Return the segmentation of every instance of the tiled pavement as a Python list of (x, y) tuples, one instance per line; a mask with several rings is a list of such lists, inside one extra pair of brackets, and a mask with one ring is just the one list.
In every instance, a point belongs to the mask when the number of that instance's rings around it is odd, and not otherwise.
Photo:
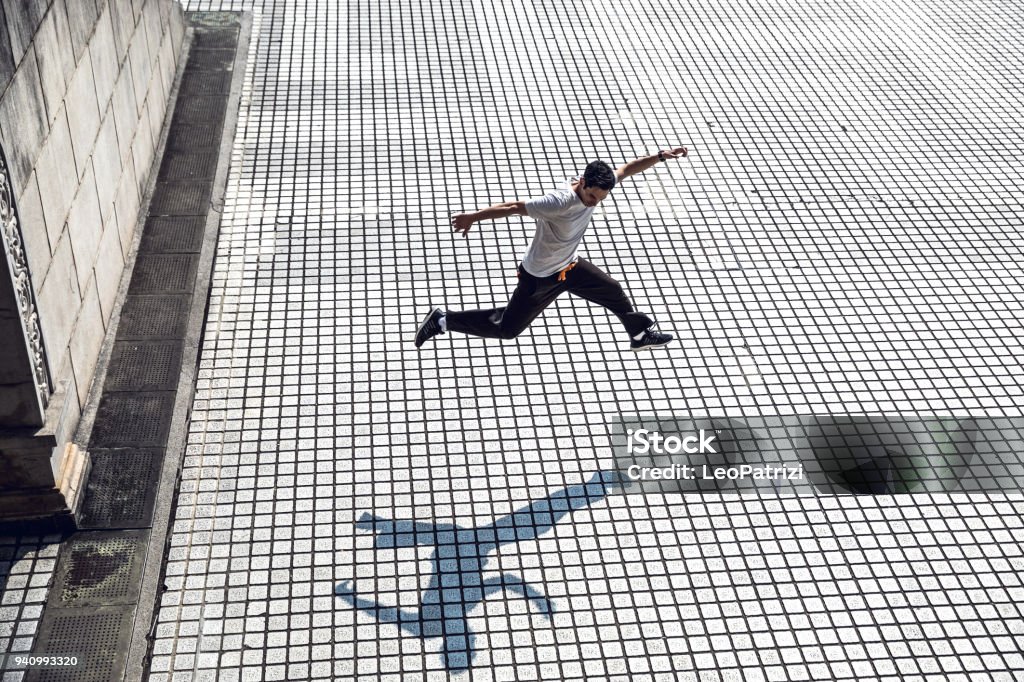
[[(0, 654), (31, 652), (48, 592), (48, 586), (53, 576), (61, 536), (57, 535), (40, 536), (0, 537)], [(21, 677), (21, 672), (7, 674), (2, 678), (4, 682)]]
[[(591, 476), (611, 463), (610, 424), (621, 413), (939, 413), (1022, 416), (1021, 109), (1021, 8), (1011, 2), (797, 2), (193, 3), (190, 9), (252, 10), (254, 31), (186, 452), (151, 666), (153, 680), (309, 679), (1010, 680), (1024, 678), (1023, 502), (1020, 495), (971, 494), (787, 497), (722, 493), (668, 497), (606, 496)], [(563, 297), (515, 342), (445, 335), (416, 351), (409, 336), (430, 303), (462, 309), (504, 301), (533, 227), (519, 218), (476, 225), (469, 239), (452, 238), (449, 214), (544, 193), (597, 157), (617, 164), (676, 143), (690, 146), (690, 156), (625, 181), (597, 211), (584, 252), (625, 284), (635, 302), (681, 338), (665, 351), (634, 357), (607, 313)], [(461, 611), (439, 613), (431, 578), (439, 569), (466, 580)], [(518, 522), (514, 542), (489, 545), (483, 529)], [(395, 606), (418, 616), (396, 626)], [(529, 519), (507, 515), (533, 503)], [(515, 575), (539, 591), (501, 580)]]

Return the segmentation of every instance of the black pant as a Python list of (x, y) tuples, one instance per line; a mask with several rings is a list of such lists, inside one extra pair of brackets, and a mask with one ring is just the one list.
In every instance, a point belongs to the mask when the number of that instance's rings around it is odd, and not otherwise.
[(446, 312), (446, 330), (483, 337), (509, 339), (516, 337), (551, 303), (565, 291), (607, 308), (617, 316), (632, 338), (652, 325), (654, 321), (644, 314), (634, 311), (630, 301), (619, 283), (588, 261), (579, 257), (576, 267), (566, 273), (564, 281), (558, 281), (558, 273), (545, 277), (535, 277), (520, 266), (518, 284), (507, 305), (499, 308)]

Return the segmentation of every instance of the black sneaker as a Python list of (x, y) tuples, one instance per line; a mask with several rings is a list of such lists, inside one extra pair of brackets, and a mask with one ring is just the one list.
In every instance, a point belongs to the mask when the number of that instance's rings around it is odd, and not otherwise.
[(434, 308), (421, 323), (417, 331), (415, 339), (415, 347), (419, 348), (429, 339), (439, 334), (443, 333), (441, 329), (439, 320), (444, 314), (440, 308)]
[(666, 345), (674, 339), (673, 335), (656, 331), (653, 326), (645, 331), (643, 336), (639, 339), (632, 339), (630, 345), (631, 351), (638, 351), (650, 349)]

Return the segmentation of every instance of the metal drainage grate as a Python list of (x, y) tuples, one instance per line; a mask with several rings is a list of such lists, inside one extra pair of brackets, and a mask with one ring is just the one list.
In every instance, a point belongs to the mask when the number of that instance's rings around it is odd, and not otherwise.
[(212, 119), (209, 124), (200, 124), (182, 125), (172, 128), (168, 136), (166, 149), (169, 151), (193, 149), (199, 147), (212, 147), (219, 146), (221, 134), (219, 119)]
[(209, 49), (225, 49), (234, 48), (238, 39), (238, 30), (212, 29), (202, 29), (196, 28), (194, 35), (192, 47), (193, 50)]
[(134, 294), (155, 293), (190, 292), (195, 278), (196, 256), (185, 254), (160, 254), (140, 253), (136, 262), (129, 290)]
[(92, 466), (87, 486), (80, 524), (82, 528), (144, 528), (150, 525), (160, 469), (163, 459), (163, 449), (105, 449), (97, 448), (90, 451)]
[(191, 71), (232, 71), (235, 54), (235, 50), (231, 49), (206, 49), (193, 51), (190, 55), (187, 67)]
[[(169, 135), (173, 138), (177, 130), (184, 126), (201, 126), (214, 129), (219, 140), (219, 125), (226, 112), (227, 106), (225, 97), (219, 96), (190, 96), (179, 100), (175, 106), (174, 121)], [(197, 144), (193, 144), (191, 148), (201, 147)]]
[(110, 533), (95, 531), (71, 537), (62, 552), (55, 573), (50, 602), (56, 608), (129, 604), (134, 604), (143, 565), (145, 548), (142, 542), (142, 531), (115, 531)]
[(187, 68), (181, 82), (180, 91), (181, 95), (226, 95), (230, 92), (231, 72), (217, 72), (194, 70)]
[(152, 337), (182, 337), (187, 322), (190, 304), (190, 296), (183, 295), (156, 295), (128, 296), (123, 307), (117, 331), (117, 340)]
[(145, 225), (139, 251), (148, 252), (198, 252), (201, 247), (204, 235), (205, 220), (201, 217), (166, 217), (150, 218)]
[(77, 654), (83, 659), (79, 666), (73, 669), (36, 669), (27, 671), (24, 678), (25, 682), (109, 682), (120, 677), (131, 636), (134, 608), (130, 606), (94, 607), (86, 613), (76, 610), (47, 609), (37, 640), (45, 645), (46, 655)]
[(169, 391), (155, 394), (117, 393), (105, 394), (101, 399), (93, 429), (90, 447), (144, 446), (163, 447), (169, 430), (174, 402), (174, 392)]
[(210, 178), (214, 175), (219, 154), (215, 151), (195, 149), (188, 150), (172, 150), (165, 153), (159, 176), (161, 181), (186, 180), (192, 180)]
[(182, 343), (178, 340), (164, 340), (141, 342), (117, 341), (113, 349), (106, 380), (105, 389), (109, 391), (143, 390), (173, 390), (177, 385), (181, 363)]
[(159, 182), (150, 205), (149, 212), (150, 216), (171, 215), (205, 215), (208, 208), (211, 192), (211, 181), (208, 179), (200, 181)]

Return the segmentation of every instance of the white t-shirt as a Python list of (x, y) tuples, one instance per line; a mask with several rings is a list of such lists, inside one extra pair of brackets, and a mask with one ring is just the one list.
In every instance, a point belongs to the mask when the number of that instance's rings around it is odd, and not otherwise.
[(596, 206), (587, 207), (567, 182), (567, 187), (554, 190), (541, 197), (525, 201), (527, 215), (535, 219), (537, 226), (534, 237), (522, 261), (522, 267), (530, 274), (536, 277), (548, 277), (560, 271), (575, 259), (578, 245), (582, 239)]

